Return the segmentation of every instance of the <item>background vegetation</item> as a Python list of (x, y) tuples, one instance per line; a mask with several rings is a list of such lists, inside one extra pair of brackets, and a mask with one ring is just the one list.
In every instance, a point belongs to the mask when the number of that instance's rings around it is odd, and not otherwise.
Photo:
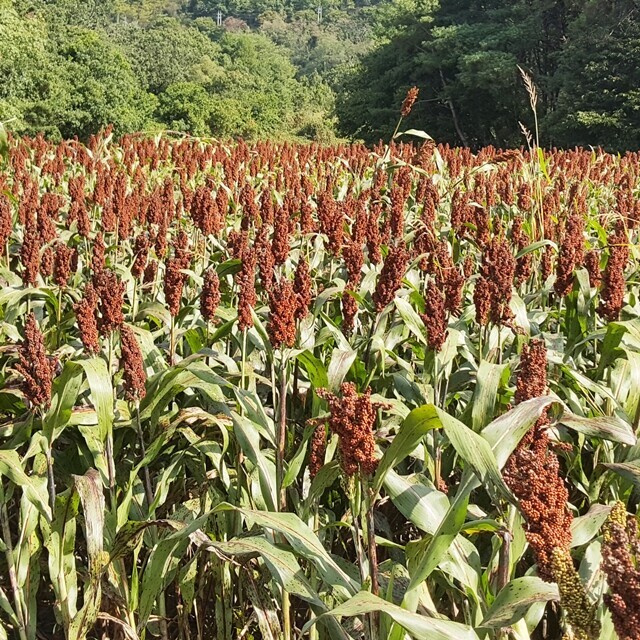
[[(16, 118), (8, 125), (19, 134), (44, 131), (52, 137), (87, 136), (112, 122), (117, 133), (168, 128), (199, 135), (290, 138), (297, 137), (329, 141), (336, 135), (374, 143), (391, 135), (398, 106), (409, 86), (420, 86), (421, 97), (409, 121), (443, 142), (477, 148), (489, 144), (502, 147), (522, 144), (518, 122), (532, 126), (517, 64), (530, 72), (539, 87), (542, 143), (559, 146), (600, 145), (611, 151), (637, 148), (640, 141), (640, 72), (636, 64), (640, 32), (638, 0), (376, 0), (372, 2), (321, 0), (93, 0), (0, 0), (0, 121)], [(322, 5), (322, 19), (318, 21), (317, 6)], [(217, 26), (218, 10), (225, 23)]]

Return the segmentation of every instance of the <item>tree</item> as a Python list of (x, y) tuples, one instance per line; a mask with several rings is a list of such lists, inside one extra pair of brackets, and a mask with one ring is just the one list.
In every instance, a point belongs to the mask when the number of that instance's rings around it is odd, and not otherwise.
[(559, 66), (557, 78), (558, 100), (557, 108), (546, 121), (555, 142), (565, 146), (582, 145), (601, 146), (611, 151), (622, 151), (626, 149), (637, 149), (640, 145), (640, 71), (637, 62), (640, 52), (640, 2), (625, 0), (590, 0), (572, 24)]
[(76, 135), (85, 138), (110, 124), (114, 124), (117, 132), (128, 132), (142, 129), (149, 123), (156, 104), (156, 99), (142, 89), (129, 63), (122, 52), (105, 37), (94, 31), (72, 27), (60, 47), (60, 55), (65, 62), (64, 76), (70, 95), (68, 108), (59, 126), (61, 134), (66, 137)]
[(210, 123), (213, 107), (211, 98), (203, 86), (194, 82), (183, 82), (170, 85), (159, 97), (158, 115), (161, 121), (167, 125), (170, 129), (188, 133), (198, 136), (205, 136), (210, 134)]

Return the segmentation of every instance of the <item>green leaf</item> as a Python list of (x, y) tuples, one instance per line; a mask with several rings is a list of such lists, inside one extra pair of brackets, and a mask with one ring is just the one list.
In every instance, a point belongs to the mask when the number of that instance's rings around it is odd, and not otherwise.
[(585, 515), (574, 518), (571, 524), (572, 539), (571, 546), (574, 547), (581, 546), (588, 543), (599, 534), (600, 530), (611, 510), (611, 506), (594, 504)]
[(545, 396), (522, 402), (514, 408), (496, 419), (483, 429), (481, 434), (490, 445), (493, 452), (499, 468), (502, 468), (523, 437), (541, 416), (545, 409), (558, 400), (549, 396)]
[(525, 576), (511, 581), (501, 590), (487, 612), (480, 626), (486, 628), (492, 628), (497, 629), (506, 627), (522, 619), (532, 605), (539, 602), (559, 601), (559, 595), (557, 584), (545, 582), (537, 576)]
[(372, 484), (373, 492), (378, 493), (388, 471), (393, 468), (402, 460), (411, 453), (427, 433), (442, 426), (440, 417), (434, 405), (425, 405), (410, 412), (403, 422), (393, 440), (380, 461)]
[(15, 485), (20, 488), (30, 503), (33, 504), (43, 517), (50, 523), (52, 515), (48, 500), (48, 495), (45, 489), (40, 489), (24, 471), (22, 467), (22, 462), (17, 452), (12, 450), (0, 450), (0, 475), (6, 477)]
[(95, 357), (90, 359), (77, 361), (80, 366), (84, 369), (88, 382), (92, 401), (96, 410), (98, 421), (99, 434), (100, 440), (104, 443), (113, 430), (114, 410), (114, 406), (112, 380), (107, 367), (105, 360), (99, 357)]
[(476, 383), (473, 395), (472, 404), (471, 424), (474, 431), (478, 432), (482, 429), (487, 426), (493, 417), (496, 402), (501, 381), (507, 367), (507, 364), (494, 364), (484, 360), (480, 364), (476, 377)]
[(61, 375), (54, 380), (51, 405), (43, 420), (43, 433), (51, 445), (69, 423), (82, 383), (82, 368), (76, 363), (69, 361), (64, 365)]
[(640, 487), (640, 460), (635, 460), (624, 463), (604, 463), (603, 466), (632, 482), (637, 486)]
[(471, 627), (460, 623), (438, 618), (431, 618), (413, 613), (386, 601), (366, 591), (362, 591), (346, 602), (319, 617), (308, 622), (302, 629), (302, 636), (318, 621), (327, 616), (339, 617), (348, 616), (359, 616), (373, 612), (383, 612), (388, 615), (399, 625), (403, 628), (416, 640), (478, 640), (478, 635)]
[(316, 389), (325, 388), (329, 386), (327, 371), (321, 360), (317, 358), (309, 351), (304, 351), (297, 355), (296, 358), (308, 374), (310, 382)]
[(461, 530), (466, 518), (467, 508), (471, 491), (477, 486), (477, 480), (470, 476), (469, 472), (465, 472), (461, 485), (443, 520), (439, 524), (438, 528), (426, 546), (417, 564), (410, 568), (410, 582), (403, 600), (403, 607), (410, 610), (415, 611), (418, 604), (418, 588), (429, 576), (442, 560), (445, 554)]
[(334, 392), (338, 390), (344, 379), (354, 362), (357, 356), (357, 352), (353, 350), (342, 348), (335, 348), (332, 353), (328, 369), (328, 384), (330, 389)]
[(409, 301), (403, 298), (396, 297), (394, 301), (396, 307), (405, 324), (407, 327), (423, 345), (427, 345), (427, 341), (426, 337), (424, 324), (418, 314), (413, 308)]
[(560, 423), (569, 428), (584, 434), (590, 437), (595, 437), (625, 444), (632, 446), (636, 444), (636, 438), (633, 429), (630, 425), (619, 418), (614, 416), (602, 416), (589, 418), (585, 418), (567, 411), (562, 414), (559, 420)]
[(361, 586), (353, 580), (338, 566), (325, 549), (316, 535), (298, 516), (292, 513), (281, 513), (243, 509), (224, 502), (214, 510), (235, 510), (241, 513), (248, 519), (261, 527), (276, 531), (285, 536), (295, 553), (307, 559), (315, 565), (321, 578), (329, 585), (342, 587), (348, 596), (356, 593)]

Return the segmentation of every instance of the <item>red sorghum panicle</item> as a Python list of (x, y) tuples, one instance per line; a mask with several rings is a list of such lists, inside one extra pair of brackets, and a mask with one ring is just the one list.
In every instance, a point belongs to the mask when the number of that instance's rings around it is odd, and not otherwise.
[(106, 250), (102, 234), (98, 234), (95, 239), (93, 245), (91, 267), (94, 276), (101, 272), (105, 266), (105, 254)]
[[(530, 244), (530, 236), (523, 228), (523, 218), (519, 216), (514, 219), (512, 226), (512, 240), (518, 253)], [(528, 280), (532, 273), (532, 253), (530, 252), (516, 259), (516, 266), (514, 276), (515, 281), (518, 285)]]
[(142, 275), (146, 267), (150, 245), (149, 236), (147, 233), (140, 233), (136, 238), (134, 244), (134, 260), (131, 268), (131, 272), (135, 279), (139, 279)]
[(54, 265), (53, 276), (54, 274), (54, 280), (57, 286), (62, 287), (66, 286), (72, 270), (73, 249), (62, 243), (58, 243), (55, 250)]
[(597, 250), (592, 250), (587, 252), (585, 256), (584, 265), (588, 273), (590, 285), (592, 287), (599, 287), (602, 280), (602, 275), (600, 267), (600, 252)]
[(40, 257), (41, 241), (35, 221), (31, 217), (27, 219), (24, 231), (23, 243), (21, 249), (20, 257), (23, 268), (22, 279), (23, 283), (26, 287), (31, 286), (35, 286), (37, 277), (40, 267)]
[(101, 335), (105, 336), (111, 331), (120, 327), (124, 321), (123, 310), (124, 300), (125, 284), (121, 282), (116, 273), (110, 269), (104, 269), (95, 275), (93, 281), (96, 291), (98, 299), (98, 307), (100, 314), (98, 318), (98, 328)]
[(558, 296), (567, 296), (573, 287), (574, 269), (582, 263), (584, 252), (583, 248), (584, 242), (584, 232), (585, 222), (581, 213), (574, 212), (568, 218), (564, 235), (560, 248), (556, 268), (556, 281), (554, 285), (554, 290)]
[(640, 636), (640, 542), (638, 536), (638, 522), (632, 517), (627, 515), (624, 503), (618, 502), (614, 506), (603, 528), (602, 568), (607, 578), (609, 593), (605, 594), (604, 601), (611, 614), (615, 630), (620, 640), (638, 640)]
[[(494, 237), (485, 249), (478, 282), (474, 294), (474, 301), (476, 305), (476, 316), (480, 324), (485, 324), (488, 319), (495, 324), (508, 324), (513, 316), (509, 306), (512, 294), (512, 289), (516, 264), (509, 245), (503, 238)], [(484, 295), (487, 299), (483, 300)]]
[(315, 477), (324, 464), (326, 449), (326, 444), (327, 440), (326, 435), (326, 425), (323, 423), (317, 425), (313, 433), (310, 446), (309, 469), (309, 473), (312, 480)]
[(446, 340), (448, 334), (447, 329), (447, 321), (444, 296), (442, 292), (433, 280), (430, 280), (427, 286), (425, 297), (425, 313), (421, 316), (427, 330), (427, 336), (428, 346), (435, 351), (440, 351)]
[(133, 402), (142, 399), (146, 394), (146, 390), (145, 383), (147, 378), (142, 354), (134, 333), (130, 326), (123, 324), (120, 329), (121, 343), (121, 353), (120, 366), (123, 371), (123, 386), (126, 400)]
[(405, 274), (409, 258), (409, 254), (404, 244), (400, 244), (391, 248), (384, 262), (382, 270), (377, 282), (373, 297), (373, 301), (377, 312), (382, 311), (393, 299), (396, 292), (400, 287)]
[(274, 270), (276, 262), (272, 248), (272, 243), (268, 240), (269, 226), (263, 225), (260, 229), (255, 245), (255, 249), (257, 257), (258, 266), (258, 270), (263, 290), (269, 292), (273, 284), (274, 276)]
[(179, 311), (184, 285), (187, 279), (187, 274), (183, 272), (190, 267), (192, 256), (188, 249), (188, 237), (183, 230), (178, 235), (173, 243), (174, 253), (174, 257), (168, 260), (165, 273), (164, 286), (165, 299), (170, 312), (172, 316), (176, 316)]
[(200, 308), (202, 315), (208, 323), (215, 319), (215, 312), (220, 302), (221, 297), (220, 292), (220, 281), (216, 269), (212, 265), (205, 273), (203, 286), (200, 297)]
[(615, 222), (614, 231), (609, 237), (609, 257), (603, 274), (598, 313), (604, 318), (610, 321), (618, 320), (624, 302), (625, 286), (626, 285), (624, 271), (629, 258), (629, 242), (626, 231), (624, 220), (620, 218)]
[[(534, 552), (540, 576), (546, 581), (554, 581), (552, 564), (554, 550), (559, 548), (568, 550), (572, 539), (571, 528), (572, 516), (567, 506), (568, 492), (561, 476), (558, 457), (550, 448), (550, 442), (546, 430), (549, 420), (545, 412), (522, 440), (507, 462), (503, 471), (505, 481), (518, 499), (526, 524), (525, 531), (526, 537)], [(545, 394), (547, 385), (547, 370), (546, 349), (543, 341), (533, 341), (523, 349), (516, 389), (516, 401), (522, 402)]]
[(40, 273), (43, 278), (47, 278), (53, 274), (55, 258), (55, 251), (53, 246), (47, 246), (42, 253), (41, 257), (40, 268)]
[(4, 254), (7, 242), (11, 235), (13, 228), (13, 220), (11, 203), (8, 197), (1, 193), (0, 194), (0, 253)]
[(241, 269), (236, 275), (236, 282), (239, 288), (238, 295), (238, 326), (241, 331), (253, 327), (252, 310), (257, 301), (257, 296), (255, 286), (255, 272), (257, 259), (255, 251), (248, 248), (242, 254), (242, 265)]
[(517, 498), (526, 523), (525, 530), (526, 537), (534, 552), (538, 566), (538, 573), (545, 581), (554, 581), (552, 566), (553, 551), (558, 548), (569, 549), (572, 538), (571, 528), (572, 516), (567, 506), (568, 500), (568, 492), (560, 473), (558, 457), (550, 450), (548, 434), (541, 429), (536, 429), (530, 438), (525, 437), (509, 459), (503, 472), (506, 483)]
[(418, 88), (414, 86), (408, 90), (402, 105), (401, 110), (401, 117), (407, 117), (410, 113), (418, 96), (419, 90)]
[(491, 289), (490, 282), (485, 278), (481, 276), (476, 281), (473, 297), (476, 315), (476, 321), (479, 325), (484, 326), (488, 323), (491, 309)]
[(348, 476), (354, 475), (358, 470), (365, 475), (371, 475), (375, 472), (377, 465), (375, 454), (375, 443), (373, 428), (375, 424), (377, 409), (383, 405), (371, 402), (371, 390), (367, 389), (364, 394), (357, 394), (355, 384), (348, 382), (341, 385), (341, 398), (322, 388), (317, 391), (319, 396), (328, 401), (330, 410), (329, 427), (331, 431), (339, 436), (340, 458), (341, 466)]
[(81, 340), (86, 351), (92, 354), (97, 353), (100, 349), (98, 328), (96, 316), (97, 312), (98, 298), (93, 284), (90, 281), (85, 288), (83, 298), (74, 305), (74, 309), (80, 333)]
[(283, 347), (292, 347), (295, 342), (296, 333), (295, 316), (297, 309), (297, 298), (292, 284), (288, 279), (284, 279), (274, 286), (269, 293), (269, 303), (270, 311), (267, 329), (272, 347), (276, 349)]
[(309, 266), (306, 260), (300, 256), (296, 269), (294, 280), (294, 290), (297, 298), (296, 315), (296, 319), (301, 320), (308, 315), (312, 300), (312, 281), (309, 270)]
[(531, 340), (529, 343), (524, 345), (522, 351), (520, 358), (520, 369), (516, 385), (515, 401), (519, 403), (531, 399), (545, 395), (547, 388), (547, 353), (545, 344), (543, 340)]
[(158, 260), (151, 260), (147, 265), (144, 271), (143, 284), (146, 287), (152, 287), (155, 282), (158, 270)]
[(27, 316), (24, 331), (24, 339), (19, 347), (19, 361), (16, 365), (16, 369), (23, 377), (22, 389), (26, 398), (32, 406), (45, 409), (49, 407), (51, 399), (52, 383), (55, 373), (55, 363), (47, 357), (43, 337), (33, 312)]

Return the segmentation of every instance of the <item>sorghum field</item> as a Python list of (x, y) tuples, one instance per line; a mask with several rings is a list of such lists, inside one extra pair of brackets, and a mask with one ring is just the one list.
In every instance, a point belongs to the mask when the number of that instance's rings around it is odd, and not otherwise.
[(640, 233), (640, 153), (615, 156), (598, 151), (468, 150), (438, 146), (418, 131), (414, 143), (365, 148), (138, 137), (115, 140), (108, 131), (84, 145), (74, 141), (54, 145), (40, 138), (6, 141), (0, 176), (0, 479), (0, 639), (317, 639), (640, 639), (640, 542), (636, 517), (640, 480), (640, 290), (637, 241)]

